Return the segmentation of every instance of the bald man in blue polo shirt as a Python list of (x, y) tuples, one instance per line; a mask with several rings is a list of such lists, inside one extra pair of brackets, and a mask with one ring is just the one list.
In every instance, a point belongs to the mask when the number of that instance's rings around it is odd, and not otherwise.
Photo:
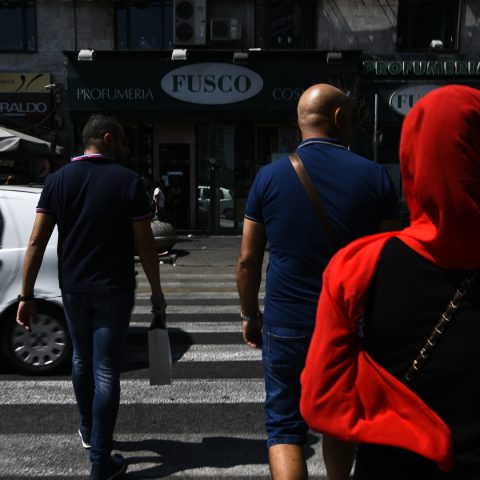
[[(317, 302), (322, 284), (322, 273), (336, 249), (333, 245), (290, 161), (287, 156), (259, 170), (252, 187), (246, 204), (242, 242), (237, 267), (237, 282), (240, 298), (244, 340), (252, 348), (262, 348), (266, 394), (265, 407), (265, 425), (268, 436), (269, 460), (273, 480), (304, 480), (308, 475), (304, 451), (308, 429), (299, 411), (300, 389), (300, 378), (314, 326)], [(299, 100), (297, 112), (302, 141), (296, 151), (309, 175), (342, 244), (380, 230), (382, 221), (398, 216), (398, 202), (394, 187), (385, 168), (347, 150), (351, 139), (352, 106), (349, 98), (339, 89), (327, 84), (317, 84), (306, 90)], [(267, 240), (269, 245), (269, 262), (267, 272), (263, 319), (259, 309), (258, 294), (261, 281), (263, 257)]]
[(34, 296), (34, 286), (46, 246), (54, 228), (58, 225), (59, 280), (66, 317), (73, 344), (72, 380), (80, 415), (80, 439), (84, 448), (90, 449), (91, 470), (90, 478), (94, 480), (114, 479), (126, 472), (126, 462), (120, 454), (111, 455), (114, 428), (119, 405), (121, 356), (125, 346), (130, 318), (134, 302), (135, 277), (134, 272), (134, 242), (152, 290), (152, 311), (165, 323), (165, 302), (161, 288), (158, 257), (150, 224), (152, 216), (150, 203), (138, 174), (118, 164), (128, 152), (124, 130), (114, 118), (99, 114), (91, 116), (82, 133), (85, 154), (72, 159), (70, 163), (47, 177), (37, 208), (36, 218), (24, 261), (23, 282), (16, 322), (31, 332), (30, 321), (37, 311)]

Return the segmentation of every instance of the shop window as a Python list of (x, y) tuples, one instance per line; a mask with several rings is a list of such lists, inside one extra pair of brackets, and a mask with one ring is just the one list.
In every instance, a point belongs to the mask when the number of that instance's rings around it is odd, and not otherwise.
[[(397, 43), (398, 50), (405, 50), (428, 49), (433, 47), (447, 49), (458, 49), (459, 0), (400, 0), (398, 8)], [(432, 40), (436, 40), (435, 45), (432, 45)]]
[(0, 51), (7, 52), (35, 52), (37, 48), (36, 19), (35, 4), (33, 0), (29, 1), (4, 1), (0, 2)]
[(257, 0), (255, 5), (256, 47), (275, 49), (310, 49), (315, 48), (316, 14), (316, 2), (313, 0), (275, 0), (271, 1), (263, 0)]
[(172, 19), (173, 11), (172, 0), (151, 0), (147, 1), (132, 1), (116, 2), (115, 7), (116, 43), (116, 49), (169, 49), (173, 48), (173, 26)]

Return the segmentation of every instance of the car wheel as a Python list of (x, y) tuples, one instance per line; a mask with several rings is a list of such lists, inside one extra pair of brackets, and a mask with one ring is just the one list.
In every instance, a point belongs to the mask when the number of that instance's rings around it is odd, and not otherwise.
[(33, 375), (52, 374), (65, 371), (71, 360), (72, 346), (63, 312), (60, 308), (47, 304), (39, 302), (38, 307), (38, 313), (35, 320), (32, 324), (32, 333), (27, 332), (15, 322), (16, 310), (12, 309), (6, 315), (2, 322), (1, 347), (5, 358), (16, 371), (26, 374)]

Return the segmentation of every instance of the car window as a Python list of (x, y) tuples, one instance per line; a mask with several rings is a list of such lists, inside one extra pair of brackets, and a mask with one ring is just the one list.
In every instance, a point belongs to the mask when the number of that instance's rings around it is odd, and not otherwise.
[(204, 199), (208, 197), (207, 187), (198, 187), (199, 194), (198, 194), (200, 199)]

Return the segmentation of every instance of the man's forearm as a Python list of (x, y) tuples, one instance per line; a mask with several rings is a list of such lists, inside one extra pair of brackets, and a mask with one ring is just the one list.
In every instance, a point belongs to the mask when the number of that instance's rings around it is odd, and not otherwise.
[(262, 275), (262, 268), (266, 242), (265, 229), (263, 224), (257, 223), (245, 218), (239, 258), (237, 264), (236, 276), (237, 280), (237, 287), (239, 294), (242, 313), (246, 315), (254, 315), (258, 310), (258, 296)]
[(42, 262), (45, 250), (43, 246), (34, 244), (30, 244), (27, 248), (25, 255), (22, 276), (22, 286), (20, 294), (23, 296), (27, 296), (32, 295), (34, 291), (34, 287)]
[(255, 262), (243, 261), (240, 258), (237, 265), (237, 284), (240, 300), (241, 311), (246, 315), (252, 315), (256, 313), (259, 307), (258, 304), (258, 295), (261, 282), (261, 273), (262, 263), (256, 264)]
[(25, 254), (22, 276), (22, 288), (20, 294), (23, 296), (32, 295), (33, 293), (35, 282), (41, 266), (45, 250), (51, 235), (55, 226), (55, 222), (51, 216), (37, 213), (32, 231)]

